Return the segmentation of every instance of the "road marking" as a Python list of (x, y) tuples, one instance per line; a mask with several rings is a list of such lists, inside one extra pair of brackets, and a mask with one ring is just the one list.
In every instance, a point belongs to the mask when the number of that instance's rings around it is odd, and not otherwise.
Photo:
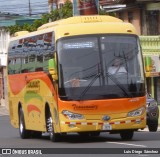
[(108, 143), (114, 144), (125, 145), (133, 146), (140, 147), (148, 147), (144, 145), (139, 145), (126, 143), (114, 142), (105, 142)]

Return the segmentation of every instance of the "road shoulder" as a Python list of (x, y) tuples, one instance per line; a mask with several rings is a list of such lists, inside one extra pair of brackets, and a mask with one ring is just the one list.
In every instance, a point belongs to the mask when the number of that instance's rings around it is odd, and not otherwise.
[(4, 106), (1, 106), (0, 104), (0, 116), (7, 115), (9, 115), (9, 113), (8, 109)]

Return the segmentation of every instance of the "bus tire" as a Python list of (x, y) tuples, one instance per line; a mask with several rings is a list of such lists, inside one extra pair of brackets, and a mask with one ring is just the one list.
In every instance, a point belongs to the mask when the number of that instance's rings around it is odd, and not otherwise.
[(124, 140), (131, 140), (133, 138), (134, 132), (135, 131), (128, 130), (120, 132), (121, 139)]
[(21, 138), (24, 139), (29, 138), (31, 133), (31, 131), (27, 130), (26, 129), (24, 117), (24, 114), (22, 108), (20, 108), (19, 113), (19, 133)]
[(158, 121), (154, 121), (156, 122), (150, 123), (148, 124), (148, 128), (150, 132), (156, 132), (158, 128)]
[(49, 133), (50, 139), (52, 142), (58, 142), (60, 139), (60, 134), (59, 133), (55, 133), (54, 130), (52, 117), (50, 112), (48, 115), (47, 122), (47, 132)]

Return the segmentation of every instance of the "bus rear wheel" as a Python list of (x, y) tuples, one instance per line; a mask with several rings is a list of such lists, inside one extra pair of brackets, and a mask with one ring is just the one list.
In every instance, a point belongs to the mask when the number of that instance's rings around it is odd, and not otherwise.
[(24, 115), (22, 108), (20, 108), (19, 113), (19, 133), (21, 138), (24, 139), (29, 138), (31, 134), (31, 131), (27, 130), (26, 129)]
[(158, 120), (154, 122), (149, 122), (148, 124), (148, 128), (150, 132), (156, 132), (158, 128)]
[(46, 121), (47, 125), (47, 132), (49, 133), (50, 139), (52, 142), (58, 142), (60, 139), (60, 134), (59, 133), (55, 133), (53, 125), (53, 121), (52, 118), (51, 113), (49, 113), (47, 119), (47, 123)]
[(121, 139), (124, 140), (131, 140), (133, 137), (134, 133), (135, 132), (130, 130), (126, 130), (121, 132), (120, 133)]

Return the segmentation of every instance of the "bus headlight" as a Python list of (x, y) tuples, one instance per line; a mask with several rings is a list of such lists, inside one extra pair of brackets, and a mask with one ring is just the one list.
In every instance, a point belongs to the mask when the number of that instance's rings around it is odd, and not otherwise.
[(84, 119), (84, 116), (80, 114), (75, 113), (65, 110), (63, 110), (62, 113), (64, 116), (71, 120), (75, 120)]
[(145, 107), (142, 107), (138, 109), (130, 112), (128, 113), (128, 117), (139, 116), (143, 114), (145, 110)]

